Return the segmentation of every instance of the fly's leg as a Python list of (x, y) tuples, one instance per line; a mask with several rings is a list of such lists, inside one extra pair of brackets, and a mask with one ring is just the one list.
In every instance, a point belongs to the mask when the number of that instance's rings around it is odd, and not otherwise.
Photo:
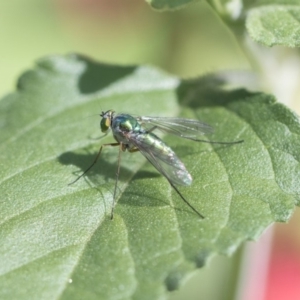
[(116, 178), (114, 191), (112, 207), (111, 214), (111, 220), (113, 219), (114, 213), (115, 202), (116, 196), (117, 186), (119, 178), (120, 169), (121, 155), (122, 151), (124, 151), (126, 150), (126, 146), (124, 144), (120, 143), (119, 146), (118, 163), (116, 175)]
[(104, 144), (100, 147), (99, 151), (92, 164), (79, 176), (72, 182), (67, 185), (71, 185), (75, 183), (76, 182), (88, 172), (96, 163), (102, 151), (103, 147), (110, 146), (118, 146), (121, 144), (119, 143), (112, 143), (108, 144)]
[(131, 152), (129, 153), (132, 153), (140, 151), (138, 148), (133, 148), (127, 151)]
[(146, 133), (149, 133), (153, 131), (159, 127), (155, 126), (150, 129), (146, 131), (148, 132)]
[[(204, 216), (193, 207), (185, 198), (177, 188), (176, 186), (172, 184), (172, 182), (167, 179), (171, 186), (176, 192), (180, 197), (194, 212), (202, 219), (204, 219)], [(132, 153), (134, 152), (141, 151), (137, 148), (132, 148), (127, 150)], [(147, 132), (150, 132), (156, 129), (158, 127), (154, 126)], [(167, 178), (166, 174), (165, 177)]]
[(111, 220), (113, 219), (114, 213), (115, 201), (116, 197), (117, 185), (118, 183), (120, 170), (121, 156), (122, 151), (126, 151), (126, 149), (131, 153), (139, 151), (139, 150), (140, 149), (136, 148), (127, 149), (125, 144), (120, 143), (119, 146), (120, 144), (118, 159), (118, 165), (116, 174), (116, 178), (114, 192), (112, 208), (111, 213)]
[(184, 197), (177, 188), (176, 186), (175, 186), (168, 180), (171, 186), (181, 198), (198, 216), (202, 219), (204, 219), (204, 216), (193, 207)]

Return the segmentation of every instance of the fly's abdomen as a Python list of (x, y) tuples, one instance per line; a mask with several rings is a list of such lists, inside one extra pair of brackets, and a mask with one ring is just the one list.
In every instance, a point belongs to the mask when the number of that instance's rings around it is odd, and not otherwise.
[(183, 185), (190, 185), (192, 182), (192, 178), (182, 162), (177, 156), (174, 151), (155, 135), (154, 134), (145, 132), (146, 133), (138, 134), (134, 133), (135, 138), (131, 138), (131, 140), (135, 140), (134, 146), (138, 148), (143, 155), (154, 165), (156, 169), (160, 172), (170, 181), (174, 184)]

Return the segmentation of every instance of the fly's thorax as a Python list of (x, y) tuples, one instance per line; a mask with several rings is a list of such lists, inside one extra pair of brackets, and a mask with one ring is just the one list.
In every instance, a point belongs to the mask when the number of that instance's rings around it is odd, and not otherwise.
[(112, 121), (111, 127), (115, 138), (118, 142), (127, 143), (128, 143), (128, 141), (126, 137), (128, 134), (132, 134), (137, 133), (141, 131), (141, 127), (139, 123), (135, 118), (130, 115), (125, 114), (121, 114), (116, 116), (115, 116)]

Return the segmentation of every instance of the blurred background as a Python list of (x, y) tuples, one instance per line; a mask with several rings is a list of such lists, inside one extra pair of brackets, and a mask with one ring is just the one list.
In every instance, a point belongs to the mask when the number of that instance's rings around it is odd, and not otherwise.
[[(174, 12), (161, 13), (154, 11), (142, 0), (15, 0), (5, 1), (1, 0), (0, 5), (0, 98), (14, 90), (16, 81), (20, 74), (31, 67), (38, 58), (53, 54), (80, 53), (100, 61), (115, 64), (148, 64), (155, 65), (170, 73), (186, 78), (194, 77), (213, 72), (228, 70), (236, 70), (257, 71), (260, 85), (259, 89), (275, 94), (278, 99), (299, 113), (300, 109), (299, 89), (300, 85), (300, 56), (298, 50), (279, 47), (268, 49), (256, 45), (245, 35), (237, 38), (205, 1), (200, 2)], [(300, 211), (298, 208), (289, 224), (277, 224), (268, 229), (257, 243), (249, 242), (230, 258), (224, 257), (214, 257), (207, 267), (197, 271), (185, 284), (182, 289), (171, 294), (170, 299), (217, 299), (300, 300), (300, 237), (299, 224)]]
[(249, 69), (250, 65), (231, 33), (222, 23), (212, 10), (204, 3), (189, 6), (188, 8), (171, 13), (160, 13), (153, 10), (142, 0), (28, 0), (24, 1), (16, 0), (0, 1), (1, 72), (0, 93), (2, 94), (12, 89), (15, 81), (21, 71), (31, 67), (36, 59), (45, 55), (78, 52), (105, 62), (121, 64), (154, 64), (172, 73), (187, 77), (195, 76), (221, 69)]

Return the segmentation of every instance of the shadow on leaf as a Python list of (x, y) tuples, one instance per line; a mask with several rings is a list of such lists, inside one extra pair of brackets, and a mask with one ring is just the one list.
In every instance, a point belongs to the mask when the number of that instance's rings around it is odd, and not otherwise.
[(226, 89), (225, 85), (227, 80), (217, 75), (212, 74), (212, 75), (205, 76), (194, 80), (188, 80), (182, 81), (181, 85), (177, 89), (176, 93), (177, 93), (178, 102), (183, 106), (187, 106), (191, 108), (211, 107), (216, 106), (226, 106), (233, 102), (236, 102), (248, 97), (259, 94), (259, 93), (247, 91), (246, 89)]
[[(117, 162), (111, 163), (100, 157), (96, 164), (86, 173), (84, 177), (87, 177), (91, 180), (96, 184), (99, 183), (97, 179), (100, 174), (104, 178), (106, 182), (109, 179), (116, 179)], [(58, 157), (59, 162), (64, 165), (76, 165), (80, 170), (75, 172), (76, 176), (80, 176), (92, 163), (96, 157), (96, 153), (90, 154), (77, 154), (73, 152), (66, 152)], [(138, 171), (137, 175), (133, 176), (133, 172), (126, 168), (122, 166), (121, 162), (120, 171), (120, 179), (131, 178), (131, 181), (135, 180), (151, 178), (163, 176), (158, 173), (154, 171)], [(72, 177), (69, 181), (72, 182)], [(74, 181), (76, 178), (73, 177)]]
[(81, 76), (78, 83), (79, 89), (82, 94), (88, 94), (96, 92), (123, 78), (133, 73), (136, 68), (135, 66), (127, 66), (125, 67), (105, 64), (96, 62), (89, 58), (85, 57), (82, 55), (77, 55), (77, 59), (85, 63), (86, 69)]
[[(91, 153), (85, 154), (77, 154), (73, 152), (66, 152), (58, 157), (59, 162), (65, 165), (75, 165), (81, 170), (75, 172), (76, 176), (80, 176), (92, 163), (96, 157), (96, 153), (90, 154)], [(102, 176), (106, 182), (109, 179), (115, 179), (116, 175), (117, 165), (118, 164), (110, 163), (104, 159), (99, 158), (97, 162), (84, 176), (89, 178), (91, 180), (96, 184), (97, 182), (98, 175)], [(127, 176), (132, 177), (132, 172), (129, 170), (121, 166), (120, 169), (120, 174), (126, 178)], [(73, 178), (74, 181), (77, 178)], [(72, 180), (69, 181), (72, 182)]]

